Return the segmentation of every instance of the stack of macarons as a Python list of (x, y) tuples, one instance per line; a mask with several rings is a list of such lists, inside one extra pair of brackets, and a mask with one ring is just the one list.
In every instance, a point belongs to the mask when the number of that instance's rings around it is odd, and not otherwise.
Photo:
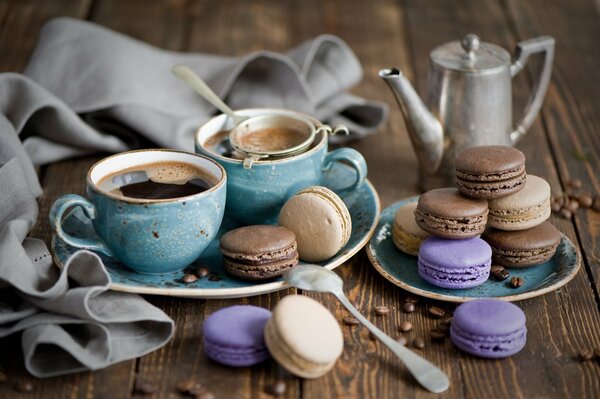
[(331, 313), (320, 303), (306, 296), (298, 295), (287, 295), (275, 307), (272, 313), (266, 309), (248, 305), (238, 305), (221, 309), (210, 315), (204, 325), (204, 348), (207, 356), (217, 362), (228, 366), (239, 367), (251, 366), (272, 357), (282, 366), (293, 374), (305, 378), (317, 378), (323, 376), (333, 367), (343, 351), (343, 337), (339, 324)]
[(223, 255), (225, 270), (234, 276), (242, 279), (255, 281), (266, 280), (280, 276), (298, 263), (299, 259), (309, 262), (320, 262), (335, 256), (348, 242), (352, 231), (351, 217), (347, 207), (339, 196), (329, 189), (319, 186), (311, 186), (300, 191), (288, 200), (280, 211), (279, 226), (265, 225), (246, 226), (232, 230), (223, 235), (220, 240), (220, 249)]
[[(409, 254), (418, 253), (418, 271), (422, 278), (434, 285), (446, 288), (470, 288), (483, 283), (488, 278), (492, 259), (499, 265), (513, 267), (525, 267), (545, 262), (553, 256), (560, 241), (560, 233), (547, 220), (550, 215), (550, 188), (547, 182), (541, 178), (526, 173), (524, 153), (514, 148), (503, 146), (481, 146), (467, 149), (458, 155), (455, 161), (457, 188), (444, 188), (431, 190), (421, 195), (416, 205), (407, 205), (397, 210), (392, 234), (396, 247)], [(413, 208), (416, 227), (407, 220), (407, 215)]]

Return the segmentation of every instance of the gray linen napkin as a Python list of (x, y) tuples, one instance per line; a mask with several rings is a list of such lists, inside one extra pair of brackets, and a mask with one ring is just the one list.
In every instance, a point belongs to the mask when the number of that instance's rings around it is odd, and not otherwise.
[(193, 151), (193, 131), (216, 111), (170, 73), (171, 66), (181, 63), (189, 65), (235, 108), (267, 106), (293, 109), (310, 113), (327, 122), (347, 124), (355, 138), (374, 132), (386, 120), (387, 108), (384, 104), (363, 99), (344, 92), (360, 80), (363, 71), (352, 51), (339, 38), (325, 35), (303, 44), (284, 55), (263, 51), (240, 58), (167, 52), (92, 24), (60, 17), (46, 24), (24, 75), (9, 73), (0, 74), (0, 337), (21, 331), (26, 368), (35, 376), (45, 377), (88, 369), (95, 370), (126, 359), (141, 356), (164, 345), (173, 335), (174, 324), (163, 312), (136, 295), (108, 291), (110, 278), (98, 256), (88, 251), (77, 251), (61, 271), (55, 266), (44, 242), (26, 237), (38, 218), (37, 198), (42, 192), (32, 164), (43, 164), (73, 156), (99, 152), (116, 152), (150, 144)]

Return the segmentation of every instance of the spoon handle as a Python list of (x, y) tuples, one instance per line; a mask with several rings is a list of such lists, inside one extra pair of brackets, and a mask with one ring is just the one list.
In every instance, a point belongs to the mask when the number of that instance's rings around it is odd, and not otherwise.
[(446, 374), (442, 370), (423, 358), (419, 356), (384, 333), (363, 316), (349, 301), (342, 292), (332, 292), (352, 315), (362, 323), (366, 327), (382, 342), (393, 352), (396, 354), (405, 365), (409, 371), (422, 386), (428, 390), (435, 393), (441, 393), (448, 389), (449, 385), (449, 380)]
[(192, 70), (188, 67), (183, 65), (178, 65), (172, 68), (172, 73), (187, 83), (200, 95), (214, 106), (227, 115), (233, 120), (235, 125), (237, 125), (247, 119), (247, 117), (235, 114), (233, 110), (219, 98), (205, 82)]

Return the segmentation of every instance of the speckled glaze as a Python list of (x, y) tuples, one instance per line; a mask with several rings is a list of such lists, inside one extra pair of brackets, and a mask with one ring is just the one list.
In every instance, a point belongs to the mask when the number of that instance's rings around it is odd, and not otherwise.
[[(50, 213), (50, 222), (58, 236), (73, 247), (94, 250), (118, 259), (136, 272), (153, 274), (171, 272), (182, 269), (198, 258), (216, 236), (223, 218), (226, 195), (226, 176), (224, 170), (212, 160), (195, 154), (166, 150), (142, 150), (118, 154), (100, 161), (91, 168), (87, 180), (87, 199), (77, 195), (70, 194), (60, 197), (54, 204)], [(210, 171), (218, 182), (214, 187), (202, 193), (180, 198), (164, 200), (142, 200), (122, 197), (102, 191), (96, 187), (98, 169), (117, 163), (120, 170), (137, 165), (156, 161), (151, 159), (162, 161), (178, 161), (191, 163)], [(87, 217), (91, 219), (97, 237), (81, 238), (65, 232), (62, 225), (63, 214), (70, 208), (80, 206)]]
[(415, 196), (397, 202), (389, 206), (382, 211), (380, 220), (373, 236), (366, 248), (369, 259), (377, 271), (390, 282), (406, 290), (419, 295), (439, 300), (454, 302), (464, 302), (478, 298), (495, 298), (507, 301), (516, 301), (541, 295), (555, 290), (572, 280), (580, 268), (581, 258), (573, 244), (566, 236), (562, 235), (561, 241), (553, 258), (547, 262), (525, 269), (519, 269), (509, 268), (510, 275), (523, 277), (525, 284), (518, 288), (512, 288), (508, 281), (496, 281), (489, 279), (482, 284), (472, 288), (464, 289), (451, 289), (434, 286), (420, 277), (417, 266), (417, 257), (406, 254), (400, 251), (394, 246), (392, 236), (392, 226), (395, 213), (399, 207), (408, 203), (417, 201), (419, 197)]
[[(317, 136), (315, 145), (307, 152), (288, 158), (255, 162), (250, 169), (244, 169), (242, 161), (218, 155), (206, 149), (202, 144), (217, 132), (233, 129), (232, 121), (224, 115), (218, 115), (197, 130), (195, 144), (196, 152), (212, 158), (221, 164), (227, 172), (228, 180), (226, 215), (237, 222), (244, 225), (275, 222), (281, 208), (286, 201), (301, 189), (314, 185), (322, 185), (324, 171), (329, 170), (336, 161), (347, 161), (355, 171), (356, 180), (347, 187), (349, 191), (355, 190), (363, 184), (367, 174), (367, 165), (361, 154), (351, 148), (341, 148), (327, 153), (328, 136), (321, 134)], [(253, 116), (267, 114), (300, 115), (319, 125), (318, 121), (306, 115), (284, 110), (268, 109), (248, 109), (235, 112), (244, 115)]]
[[(145, 294), (197, 298), (236, 298), (262, 294), (288, 288), (287, 284), (279, 277), (267, 282), (246, 281), (234, 277), (225, 272), (223, 265), (223, 258), (219, 248), (219, 238), (227, 232), (241, 226), (225, 216), (217, 236), (197, 260), (184, 270), (155, 275), (137, 273), (126, 267), (118, 260), (102, 253), (98, 253), (103, 262), (110, 277), (112, 290)], [(353, 256), (366, 244), (374, 230), (379, 218), (380, 206), (378, 195), (374, 188), (368, 180), (357, 190), (350, 193), (337, 190), (348, 185), (355, 179), (355, 174), (351, 168), (343, 164), (336, 163), (331, 170), (325, 172), (323, 183), (339, 194), (349, 210), (352, 220), (352, 230), (350, 240), (340, 252), (330, 259), (319, 264), (328, 269), (333, 269), (341, 265)], [(77, 207), (68, 212), (65, 216), (63, 223), (64, 230), (71, 236), (92, 240), (97, 236), (90, 219), (85, 216), (81, 208)], [(54, 261), (61, 268), (72, 254), (78, 249), (68, 244), (55, 234), (50, 247)], [(206, 267), (209, 271), (208, 275), (191, 283), (186, 283), (181, 280), (185, 272), (194, 270), (199, 267)]]

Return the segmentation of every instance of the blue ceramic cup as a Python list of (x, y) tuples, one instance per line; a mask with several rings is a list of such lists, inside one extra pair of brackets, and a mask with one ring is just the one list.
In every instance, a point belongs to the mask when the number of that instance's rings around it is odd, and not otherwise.
[[(223, 156), (223, 139), (228, 137), (228, 131), (233, 128), (233, 122), (225, 115), (220, 115), (211, 119), (197, 130), (195, 142), (196, 152), (214, 159), (224, 167), (228, 175), (227, 192), (226, 216), (241, 224), (247, 225), (271, 223), (275, 222), (282, 206), (290, 197), (305, 187), (321, 184), (323, 172), (328, 170), (335, 162), (344, 161), (356, 171), (356, 181), (344, 190), (353, 191), (365, 182), (367, 172), (366, 161), (358, 151), (348, 148), (341, 148), (327, 153), (328, 135), (320, 132), (311, 146), (306, 152), (285, 158), (269, 160), (259, 160), (253, 163), (250, 169), (244, 169), (242, 160)], [(306, 115), (292, 111), (275, 109), (244, 109), (235, 112), (242, 115), (253, 116), (269, 114), (279, 114), (308, 119), (317, 127), (321, 125), (319, 121)]]
[[(87, 199), (78, 195), (68, 194), (57, 199), (50, 212), (50, 223), (57, 236), (73, 247), (97, 251), (116, 258), (136, 272), (155, 274), (181, 270), (198, 258), (215, 237), (222, 221), (226, 197), (226, 172), (216, 161), (191, 153), (157, 149), (125, 152), (105, 158), (91, 167), (87, 175)], [(162, 162), (181, 162), (193, 165), (204, 173), (212, 186), (205, 191), (187, 196), (169, 199), (148, 199), (127, 197), (102, 190), (98, 184), (104, 177), (134, 167)], [(81, 207), (85, 215), (90, 218), (98, 238), (90, 240), (79, 238), (64, 231), (61, 223), (64, 213), (74, 207)]]

